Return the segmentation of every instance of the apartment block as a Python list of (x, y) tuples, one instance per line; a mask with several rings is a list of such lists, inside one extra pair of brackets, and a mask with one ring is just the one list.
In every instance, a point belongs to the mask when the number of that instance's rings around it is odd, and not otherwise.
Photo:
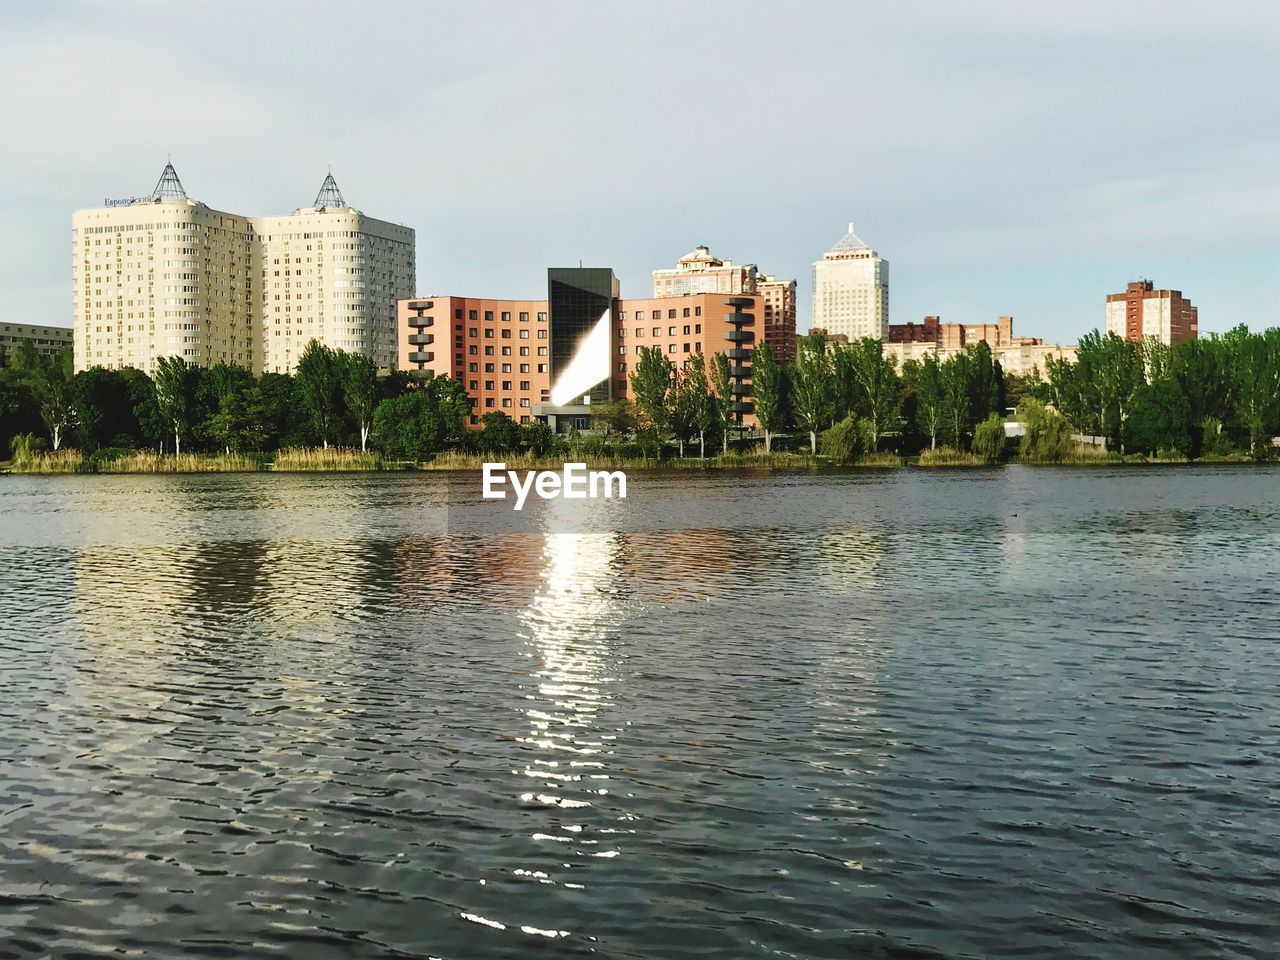
[[(621, 299), (618, 281), (610, 268), (549, 268), (546, 300), (508, 300), (442, 295), (402, 299), (398, 306), (398, 368), (448, 376), (464, 384), (472, 402), (471, 427), (478, 427), (485, 412), (500, 411), (518, 422), (553, 419), (558, 428), (590, 429), (591, 404), (611, 399), (634, 399), (629, 380), (643, 347), (656, 347), (678, 367), (700, 353), (706, 358), (731, 348), (726, 296), (710, 293), (636, 299)], [(741, 298), (743, 311), (759, 318), (765, 306), (762, 295)]]
[(519, 422), (530, 422), (534, 405), (550, 401), (550, 329), (547, 300), (506, 300), (453, 296), (438, 296), (401, 300), (398, 306), (398, 369), (448, 376), (464, 385), (473, 403), (471, 425), (477, 425), (485, 413), (499, 411)]
[(73, 330), (68, 327), (47, 326), (10, 323), (0, 324), (0, 358), (11, 359), (16, 350), (24, 343), (30, 343), (38, 353), (44, 355), (57, 354), (64, 346), (73, 346)]
[(1140, 342), (1149, 337), (1153, 337), (1166, 344), (1172, 344), (1198, 337), (1198, 311), (1180, 291), (1167, 289), (1156, 290), (1151, 280), (1129, 282), (1124, 293), (1109, 294), (1106, 298), (1106, 331), (1131, 341)]
[(203, 367), (222, 362), (259, 372), (292, 370), (309, 340), (373, 357), (382, 369), (393, 369), (396, 359), (396, 302), (415, 288), (415, 242), (413, 229), (372, 218), (346, 205), (331, 174), (326, 177), (313, 205), (279, 217), (253, 217), (216, 210), (188, 197), (171, 163), (149, 196), (106, 201), (102, 208), (76, 211), (72, 219), (73, 314), (76, 368), (133, 366), (151, 373), (160, 356), (176, 356)]
[(886, 343), (927, 343), (936, 345), (940, 350), (952, 352), (964, 349), (968, 345), (985, 342), (992, 348), (1010, 346), (1034, 346), (1042, 343), (1041, 339), (1013, 336), (1013, 316), (999, 316), (995, 323), (962, 324), (958, 323), (943, 323), (938, 316), (926, 316), (921, 323), (892, 324), (888, 327)]
[(676, 267), (653, 270), (653, 298), (706, 294), (715, 294), (723, 297), (746, 296), (761, 298), (760, 339), (773, 347), (775, 355), (780, 362), (794, 361), (796, 353), (796, 282), (761, 273), (755, 264), (740, 264), (713, 256), (707, 246), (700, 245), (677, 261)]

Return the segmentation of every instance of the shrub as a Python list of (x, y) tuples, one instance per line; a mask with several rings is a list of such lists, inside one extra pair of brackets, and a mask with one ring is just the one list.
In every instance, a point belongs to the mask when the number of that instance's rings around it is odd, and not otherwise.
[(852, 464), (865, 454), (871, 452), (873, 431), (869, 422), (849, 415), (822, 433), (820, 437), (820, 449), (823, 455), (838, 463)]
[(919, 462), (920, 466), (982, 466), (988, 462), (983, 456), (944, 445), (935, 449), (926, 449), (921, 452)]
[(972, 446), (973, 453), (987, 463), (995, 463), (1002, 458), (1006, 444), (1005, 423), (1000, 417), (994, 415), (976, 426)]
[(1069, 459), (1072, 455), (1075, 444), (1071, 439), (1071, 427), (1063, 417), (1046, 409), (1045, 405), (1031, 398), (1025, 398), (1018, 409), (1019, 419), (1025, 423), (1026, 431), (1021, 441), (1020, 454), (1023, 459), (1034, 462), (1057, 463)]

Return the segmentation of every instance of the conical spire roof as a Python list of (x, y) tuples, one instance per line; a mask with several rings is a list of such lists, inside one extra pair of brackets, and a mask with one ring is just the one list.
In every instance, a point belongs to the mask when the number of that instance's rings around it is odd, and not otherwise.
[(326, 176), (313, 204), (313, 208), (343, 208), (347, 205), (330, 171)]
[(171, 162), (168, 162), (165, 167), (159, 180), (152, 194), (150, 199), (189, 199), (181, 183)]
[(847, 233), (840, 238), (830, 250), (829, 253), (834, 253), (858, 251), (871, 249), (854, 231), (853, 223), (849, 223)]

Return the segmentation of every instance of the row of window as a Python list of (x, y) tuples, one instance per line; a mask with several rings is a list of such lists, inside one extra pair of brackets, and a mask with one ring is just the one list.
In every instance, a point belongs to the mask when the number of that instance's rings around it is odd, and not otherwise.
[[(639, 321), (645, 320), (645, 311), (637, 309), (634, 313), (634, 320)], [(662, 310), (652, 310), (650, 319), (657, 320), (662, 319)], [(671, 307), (667, 312), (667, 319), (675, 319), (677, 315), (677, 309)], [(692, 316), (699, 317), (702, 315), (702, 307), (692, 307)], [(691, 311), (689, 306), (681, 309), (681, 316), (687, 318), (691, 316)], [(626, 311), (619, 311), (618, 320), (624, 321), (628, 319)]]
[[(645, 337), (645, 329), (638, 327), (634, 329), (634, 337), (639, 338)], [(651, 330), (653, 338), (659, 338), (662, 334), (662, 327), (653, 327)], [(677, 336), (677, 326), (671, 326), (667, 328), (667, 335), (671, 337)], [(692, 326), (692, 332), (696, 334), (702, 334), (702, 324), (696, 324)], [(623, 339), (626, 335), (626, 328), (618, 328), (617, 333), (618, 338)], [(687, 336), (691, 335), (691, 325), (683, 325), (683, 335)]]

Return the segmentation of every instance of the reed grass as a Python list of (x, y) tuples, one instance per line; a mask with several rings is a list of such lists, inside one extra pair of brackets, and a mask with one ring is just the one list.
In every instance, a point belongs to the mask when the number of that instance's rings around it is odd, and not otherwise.
[(979, 467), (987, 465), (983, 457), (973, 453), (945, 445), (934, 449), (927, 449), (922, 451), (919, 457), (919, 465), (923, 467)]
[(906, 465), (906, 460), (901, 455), (888, 451), (878, 451), (865, 454), (857, 459), (854, 465), (859, 467), (894, 468)]
[(292, 472), (308, 472), (375, 471), (383, 469), (383, 460), (381, 454), (346, 448), (331, 447), (327, 448), (286, 448), (277, 452), (271, 467), (273, 471)]
[(163, 454), (148, 450), (142, 450), (103, 460), (96, 464), (96, 472), (118, 474), (204, 473), (227, 472), (255, 472), (264, 469), (262, 460), (245, 454), (231, 453), (205, 454), (201, 453)]
[(12, 471), (18, 473), (54, 474), (69, 474), (81, 472), (85, 467), (85, 457), (80, 451), (69, 448), (64, 448), (54, 451), (36, 451), (25, 449), (16, 452), (11, 463)]

